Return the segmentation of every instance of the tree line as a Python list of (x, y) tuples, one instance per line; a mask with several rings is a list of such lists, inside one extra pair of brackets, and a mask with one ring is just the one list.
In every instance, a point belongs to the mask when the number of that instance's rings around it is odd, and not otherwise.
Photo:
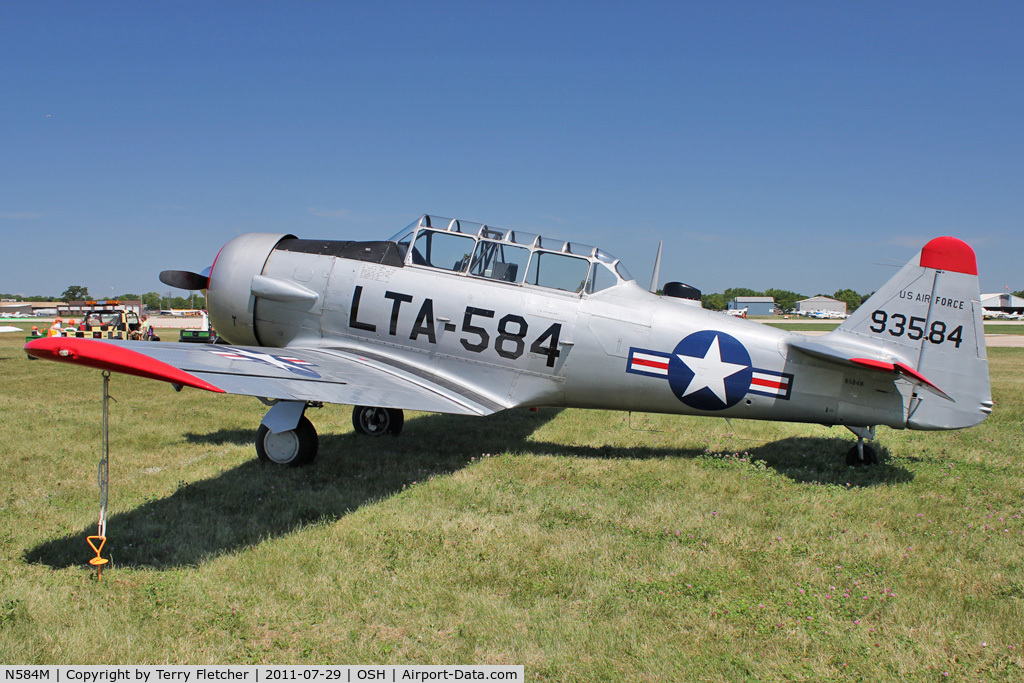
[[(174, 309), (206, 309), (206, 298), (200, 292), (196, 292), (189, 296), (172, 296), (155, 292), (149, 292), (144, 294), (130, 293), (123, 293), (109, 298), (117, 300), (141, 300), (144, 308), (149, 310)], [(26, 296), (2, 293), (0, 297), (5, 300), (20, 302), (37, 302), (62, 301), (66, 303), (72, 301), (82, 301), (103, 299), (108, 297), (97, 297), (90, 294), (86, 286), (78, 285), (69, 285), (59, 297), (38, 295)]]

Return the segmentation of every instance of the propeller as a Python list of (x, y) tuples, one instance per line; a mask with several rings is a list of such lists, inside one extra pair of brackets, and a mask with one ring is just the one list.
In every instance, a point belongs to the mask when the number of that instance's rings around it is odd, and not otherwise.
[(169, 286), (181, 289), (190, 290), (200, 290), (207, 289), (209, 285), (209, 276), (212, 268), (208, 267), (200, 273), (195, 273), (190, 271), (178, 270), (164, 270), (158, 275), (161, 282)]

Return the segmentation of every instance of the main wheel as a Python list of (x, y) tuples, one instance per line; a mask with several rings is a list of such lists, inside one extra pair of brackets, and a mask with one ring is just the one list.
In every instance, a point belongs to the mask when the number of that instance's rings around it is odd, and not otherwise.
[(878, 462), (874, 449), (864, 443), (863, 450), (864, 457), (862, 462), (856, 445), (851, 448), (846, 457), (846, 464), (851, 467), (874, 465)]
[(397, 409), (363, 406), (354, 406), (352, 416), (353, 426), (356, 432), (365, 435), (377, 436), (386, 434), (397, 435), (401, 432), (404, 422), (404, 414), (402, 410)]
[(278, 465), (293, 467), (299, 467), (312, 463), (318, 452), (318, 437), (315, 429), (309, 420), (303, 415), (295, 429), (274, 434), (266, 426), (261, 424), (256, 434), (256, 448), (258, 456), (261, 462)]

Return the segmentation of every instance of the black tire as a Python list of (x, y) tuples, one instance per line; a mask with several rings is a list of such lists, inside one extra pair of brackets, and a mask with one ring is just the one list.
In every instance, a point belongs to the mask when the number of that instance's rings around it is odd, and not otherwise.
[(878, 462), (876, 454), (874, 450), (871, 446), (864, 444), (863, 449), (864, 458), (862, 463), (859, 455), (857, 445), (853, 446), (847, 454), (846, 459), (846, 464), (851, 467), (867, 466), (877, 464)]
[(318, 450), (318, 437), (314, 425), (303, 415), (295, 429), (275, 434), (271, 433), (267, 427), (261, 424), (256, 434), (256, 451), (261, 462), (278, 466), (297, 467), (308, 465), (315, 460)]
[(404, 412), (399, 409), (383, 408), (368, 406), (354, 406), (352, 416), (353, 427), (357, 433), (370, 436), (393, 435), (399, 435), (404, 425)]

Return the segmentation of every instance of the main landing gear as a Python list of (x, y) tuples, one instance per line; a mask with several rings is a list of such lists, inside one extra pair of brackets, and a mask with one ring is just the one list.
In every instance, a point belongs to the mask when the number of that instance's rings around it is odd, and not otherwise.
[(874, 465), (878, 463), (877, 455), (872, 447), (864, 443), (865, 439), (874, 440), (875, 436), (875, 427), (857, 427), (847, 426), (858, 437), (857, 444), (848, 451), (846, 458), (846, 464), (851, 467), (856, 467)]
[[(263, 401), (271, 407), (259, 426), (256, 436), (256, 450), (260, 461), (269, 464), (292, 467), (298, 467), (310, 464), (315, 460), (318, 450), (319, 442), (316, 430), (304, 413), (309, 405), (319, 406), (321, 404), (298, 401), (269, 401)], [(388, 434), (395, 435), (400, 433), (404, 424), (404, 412), (399, 409), (364, 406), (354, 406), (352, 418), (355, 431), (359, 434), (377, 436)]]
[(318, 436), (312, 423), (303, 415), (296, 426), (292, 429), (274, 433), (264, 423), (259, 426), (256, 437), (256, 446), (257, 454), (261, 462), (292, 467), (299, 467), (311, 463), (316, 457), (318, 450)]
[(397, 436), (402, 430), (404, 423), (404, 414), (402, 410), (398, 409), (363, 406), (354, 406), (352, 416), (353, 427), (358, 434), (377, 436), (388, 434)]

